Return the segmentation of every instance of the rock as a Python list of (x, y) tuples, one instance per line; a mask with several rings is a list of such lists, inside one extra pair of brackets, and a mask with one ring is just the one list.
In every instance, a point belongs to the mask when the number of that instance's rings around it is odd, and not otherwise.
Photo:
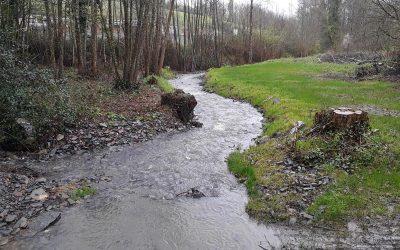
[(100, 180), (103, 181), (110, 182), (113, 180), (109, 177), (105, 176), (106, 177), (101, 177)]
[(45, 230), (59, 221), (61, 217), (61, 213), (59, 212), (47, 211), (41, 214), (32, 221), (29, 227), (29, 229), (26, 233), (26, 235), (32, 237), (36, 235), (36, 234)]
[(28, 220), (24, 217), (23, 217), (19, 219), (14, 226), (15, 229), (20, 228), (24, 229), (26, 228), (28, 224)]
[(203, 123), (196, 121), (192, 121), (191, 124), (193, 127), (199, 128), (203, 127)]
[(187, 197), (193, 198), (195, 199), (199, 199), (203, 197), (205, 197), (204, 193), (203, 193), (197, 189), (195, 188), (191, 188), (190, 190), (179, 195), (177, 196), (184, 195)]
[(10, 223), (16, 220), (17, 218), (17, 216), (12, 214), (10, 214), (6, 216), (5, 221), (5, 222)]
[(293, 125), (295, 126), (291, 129), (290, 134), (292, 134), (292, 135), (296, 133), (302, 128), (306, 125), (305, 124), (303, 121), (298, 121)]
[(0, 246), (4, 246), (5, 245), (9, 242), (9, 238), (8, 237), (4, 237), (0, 236)]
[(272, 139), (268, 136), (263, 136), (257, 139), (256, 140), (256, 144), (259, 145), (265, 144)]
[(108, 125), (105, 123), (99, 123), (99, 126), (102, 128), (108, 128)]
[(17, 197), (21, 197), (24, 195), (22, 193), (16, 190), (16, 191), (13, 192), (13, 195)]
[(4, 209), (0, 214), (0, 220), (5, 218), (8, 214), (9, 210), (8, 209)]
[(32, 202), (31, 207), (36, 208), (44, 206), (43, 205), (43, 203), (39, 202), (35, 203), (33, 203)]
[(43, 178), (38, 178), (36, 181), (36, 183), (44, 183), (48, 180), (46, 178), (42, 177)]
[(272, 100), (273, 104), (278, 104), (282, 101), (278, 98), (275, 98)]
[(295, 217), (291, 217), (289, 221), (290, 226), (291, 225), (295, 225), (297, 222), (297, 218)]
[(39, 188), (34, 190), (33, 190), (30, 196), (30, 198), (35, 200), (38, 201), (43, 201), (47, 199), (48, 197), (48, 195), (43, 188)]
[(64, 135), (60, 134), (58, 134), (56, 138), (57, 141), (60, 141), (64, 139), (66, 137)]
[(77, 203), (72, 199), (70, 198), (68, 199), (67, 200), (68, 204), (71, 206)]
[(20, 232), (21, 229), (19, 228), (14, 229), (11, 233), (13, 235), (15, 235)]
[(9, 123), (8, 125), (10, 129), (7, 129), (5, 132), (6, 137), (1, 140), (0, 148), (11, 151), (16, 150), (21, 150), (34, 149), (36, 142), (35, 134), (35, 130), (32, 124), (27, 120), (23, 118), (19, 118), (12, 121), (4, 121)]
[(60, 195), (62, 199), (68, 199), (69, 197), (69, 195), (65, 193), (61, 193), (61, 195)]
[(0, 235), (5, 236), (9, 236), (12, 232), (13, 231), (12, 228), (4, 228), (0, 230)]
[(197, 105), (197, 102), (194, 96), (186, 93), (182, 90), (176, 90), (174, 91), (176, 92), (163, 94), (162, 97), (161, 103), (162, 105), (166, 105), (172, 108), (176, 113), (176, 115), (182, 122), (187, 123), (191, 121), (193, 119), (194, 115), (194, 109)]
[(34, 128), (32, 124), (25, 119), (23, 118), (18, 118), (16, 121), (17, 124), (23, 129), (25, 134), (27, 138), (35, 136), (34, 135)]
[(315, 218), (313, 216), (308, 214), (304, 212), (300, 213), (300, 215), (304, 218), (308, 220), (312, 220)]
[(347, 225), (348, 231), (354, 234), (361, 233), (364, 231), (359, 227), (355, 221), (350, 221)]

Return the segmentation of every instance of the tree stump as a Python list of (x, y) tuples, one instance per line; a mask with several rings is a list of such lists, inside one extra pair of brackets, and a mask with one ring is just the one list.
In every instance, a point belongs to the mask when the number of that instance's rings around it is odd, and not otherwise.
[(161, 105), (166, 105), (170, 107), (174, 110), (176, 115), (182, 122), (186, 123), (191, 122), (194, 116), (194, 109), (197, 105), (197, 102), (194, 96), (190, 94), (185, 93), (183, 90), (178, 89), (174, 91), (176, 92), (171, 93), (167, 93), (162, 95)]
[(366, 132), (369, 128), (369, 120), (368, 113), (361, 110), (357, 110), (350, 108), (343, 107), (341, 108), (325, 110), (316, 113), (315, 118), (315, 128), (321, 132), (328, 132), (341, 131), (350, 133), (355, 136), (360, 136)]

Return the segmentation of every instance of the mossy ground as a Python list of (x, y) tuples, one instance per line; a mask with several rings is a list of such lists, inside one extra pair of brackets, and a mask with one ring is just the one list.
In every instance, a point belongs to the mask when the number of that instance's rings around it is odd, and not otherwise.
[[(392, 216), (399, 213), (400, 189), (400, 118), (395, 116), (370, 115), (372, 129), (379, 131), (370, 134), (362, 145), (352, 145), (351, 152), (343, 153), (340, 136), (322, 137), (307, 137), (289, 146), (293, 137), (287, 136), (296, 121), (305, 121), (306, 130), (312, 127), (315, 112), (325, 108), (347, 106), (355, 107), (367, 105), (383, 110), (400, 111), (400, 90), (395, 83), (376, 81), (366, 81), (358, 82), (333, 79), (327, 79), (326, 75), (343, 75), (342, 79), (353, 74), (356, 67), (355, 64), (318, 63), (314, 57), (304, 59), (286, 59), (274, 60), (258, 64), (213, 69), (208, 72), (206, 88), (224, 96), (247, 101), (264, 110), (266, 119), (264, 136), (269, 138), (266, 143), (251, 148), (243, 153), (234, 153), (228, 160), (229, 169), (239, 177), (246, 178), (250, 199), (247, 208), (248, 212), (260, 220), (268, 222), (285, 220), (290, 217), (289, 205), (300, 198), (295, 195), (281, 194), (272, 194), (268, 197), (258, 190), (262, 187), (278, 189), (285, 187), (291, 182), (287, 175), (282, 175), (281, 167), (278, 163), (294, 151), (307, 163), (332, 177), (334, 181), (320, 192), (315, 193), (315, 198), (305, 211), (315, 216), (316, 220), (332, 223), (341, 223), (351, 219), (361, 219), (367, 216), (383, 215)], [(344, 164), (349, 164), (352, 171), (345, 171), (339, 167)]]

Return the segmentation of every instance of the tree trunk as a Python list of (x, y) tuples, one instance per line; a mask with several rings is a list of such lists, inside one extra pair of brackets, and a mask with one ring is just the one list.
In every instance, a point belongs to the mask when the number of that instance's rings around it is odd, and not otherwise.
[(82, 49), (80, 20), (79, 7), (79, 1), (81, 0), (71, 0), (73, 1), (72, 3), (74, 15), (75, 29), (76, 52), (77, 62), (77, 68), (78, 74), (83, 74), (84, 72), (83, 60), (82, 55)]
[(57, 40), (58, 66), (58, 76), (60, 79), (63, 75), (64, 61), (64, 51), (63, 40), (64, 36), (63, 25), (63, 2), (62, 0), (58, 0), (57, 2), (58, 22), (58, 31)]
[(253, 61), (253, 12), (254, 8), (253, 1), (255, 0), (251, 0), (250, 9), (250, 26), (249, 43), (249, 63), (252, 63)]
[(95, 5), (95, 0), (92, 0), (91, 3), (91, 28), (91, 51), (92, 55), (91, 68), (91, 72), (94, 77), (97, 73), (97, 9)]
[[(107, 24), (106, 19), (103, 14), (103, 7), (102, 3), (98, 0), (98, 4), (103, 30), (105, 30), (109, 48), (110, 48), (111, 60), (113, 66), (115, 79), (117, 82), (121, 82), (121, 77), (118, 68), (116, 60), (115, 44), (113, 39), (112, 26), (111, 18), (109, 18), (109, 24), (107, 29)], [(107, 0), (109, 1), (109, 6), (111, 6), (110, 4), (111, 0)], [(109, 12), (109, 16), (111, 12), (111, 10), (110, 9)]]
[(158, 67), (157, 74), (160, 74), (162, 70), (164, 63), (167, 40), (169, 40), (170, 35), (169, 33), (173, 11), (175, 3), (175, 0), (171, 0), (170, 5), (170, 7), (167, 21), (165, 29), (165, 33), (163, 38), (162, 41), (160, 56), (159, 63)]
[(54, 34), (52, 28), (53, 30), (51, 19), (50, 11), (49, 0), (42, 0), (44, 1), (45, 9), (46, 21), (47, 29), (48, 45), (50, 53), (49, 57), (49, 61), (53, 68), (54, 70), (56, 67), (55, 53), (54, 44)]

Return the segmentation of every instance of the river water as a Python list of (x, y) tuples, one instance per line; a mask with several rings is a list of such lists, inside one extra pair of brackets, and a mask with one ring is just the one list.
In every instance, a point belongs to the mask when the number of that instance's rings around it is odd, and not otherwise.
[[(171, 82), (174, 86), (194, 95), (198, 102), (195, 113), (204, 126), (184, 132), (174, 132), (161, 135), (150, 141), (130, 146), (113, 147), (105, 150), (46, 163), (44, 167), (59, 178), (72, 179), (97, 175), (110, 177), (111, 182), (101, 182), (97, 187), (97, 194), (80, 204), (63, 212), (61, 220), (55, 225), (35, 237), (15, 242), (11, 248), (22, 249), (257, 249), (276, 247), (291, 246), (335, 247), (339, 245), (346, 247), (353, 247), (351, 238), (345, 243), (331, 234), (320, 230), (313, 232), (299, 228), (260, 225), (250, 219), (245, 210), (247, 199), (245, 187), (239, 184), (233, 175), (229, 173), (225, 160), (227, 156), (237, 148), (247, 149), (256, 137), (262, 133), (262, 115), (249, 104), (234, 101), (202, 90), (202, 74), (181, 75)], [(177, 195), (195, 187), (207, 196), (199, 200)], [(364, 243), (364, 238), (360, 238), (356, 241)]]
[[(276, 232), (252, 221), (245, 212), (246, 191), (227, 170), (226, 157), (238, 147), (247, 148), (262, 131), (262, 115), (251, 105), (231, 100), (203, 91), (201, 85), (202, 74), (182, 75), (171, 82), (174, 86), (194, 95), (198, 102), (195, 113), (204, 126), (184, 132), (177, 132), (160, 135), (151, 141), (131, 146), (118, 147), (83, 156), (77, 156), (51, 163), (47, 167), (62, 171), (71, 178), (99, 173), (110, 176), (112, 181), (98, 186), (98, 194), (86, 202), (64, 212), (60, 221), (49, 230), (32, 239), (18, 242), (18, 248), (41, 249), (259, 249), (258, 245), (267, 238), (270, 244), (279, 244), (279, 239), (274, 235)], [(175, 196), (194, 187), (203, 192), (207, 197), (199, 199)]]

